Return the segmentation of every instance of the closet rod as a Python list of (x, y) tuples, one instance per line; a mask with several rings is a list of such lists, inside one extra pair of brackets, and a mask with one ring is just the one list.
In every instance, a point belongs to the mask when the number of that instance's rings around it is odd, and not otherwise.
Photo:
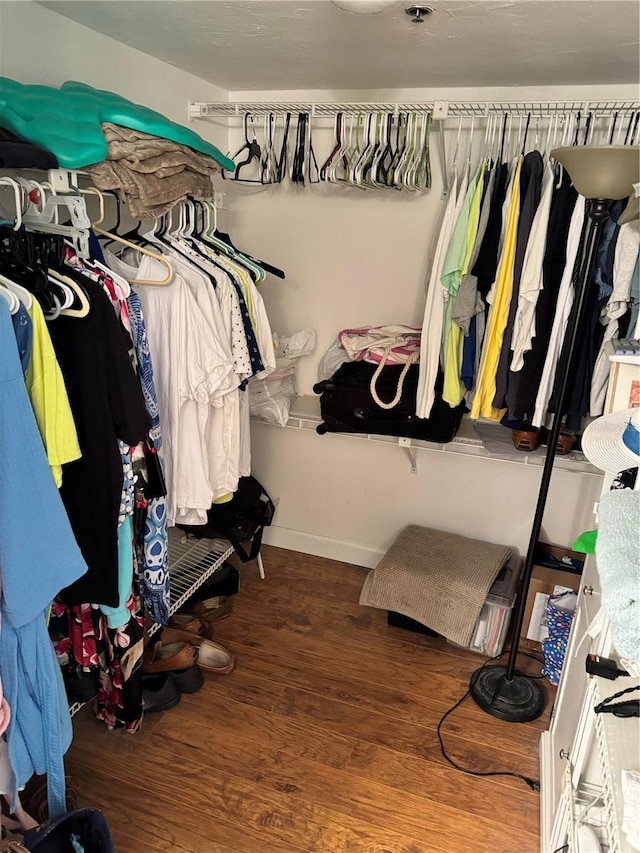
[(314, 116), (334, 116), (338, 113), (354, 114), (370, 112), (403, 112), (432, 113), (435, 120), (463, 116), (483, 116), (492, 113), (505, 113), (538, 117), (552, 116), (559, 113), (580, 111), (584, 113), (592, 113), (594, 117), (607, 116), (616, 112), (621, 113), (631, 112), (640, 109), (640, 101), (606, 100), (582, 101), (541, 101), (453, 102), (442, 100), (425, 102), (283, 102), (200, 102), (190, 101), (188, 105), (188, 115), (190, 122), (197, 118), (240, 117), (246, 113), (261, 115), (268, 113), (308, 113)]

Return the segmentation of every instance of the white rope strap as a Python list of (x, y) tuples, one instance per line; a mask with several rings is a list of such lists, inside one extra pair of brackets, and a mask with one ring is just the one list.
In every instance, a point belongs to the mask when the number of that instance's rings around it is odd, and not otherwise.
[(404, 366), (399, 378), (395, 396), (390, 403), (383, 402), (378, 395), (376, 387), (377, 381), (385, 365), (392, 347), (388, 346), (385, 350), (379, 364), (370, 381), (370, 390), (372, 397), (378, 406), (385, 410), (389, 410), (395, 407), (399, 402), (402, 396), (404, 381), (410, 366), (418, 361), (419, 355), (417, 351), (411, 354)]

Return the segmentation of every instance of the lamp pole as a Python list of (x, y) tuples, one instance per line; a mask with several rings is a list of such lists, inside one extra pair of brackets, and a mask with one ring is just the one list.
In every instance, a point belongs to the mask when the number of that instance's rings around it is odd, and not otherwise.
[(575, 297), (566, 332), (567, 352), (556, 408), (547, 442), (547, 449), (523, 572), (521, 592), (516, 612), (511, 648), (506, 666), (481, 667), (472, 674), (470, 682), (470, 694), (481, 708), (495, 717), (512, 722), (525, 722), (538, 718), (544, 709), (546, 695), (538, 682), (516, 671), (518, 649), (535, 555), (543, 520), (562, 422), (564, 418), (571, 381), (574, 375), (585, 319), (588, 292), (603, 224), (609, 216), (611, 201), (603, 199), (588, 199), (587, 204), (588, 225), (575, 284)]

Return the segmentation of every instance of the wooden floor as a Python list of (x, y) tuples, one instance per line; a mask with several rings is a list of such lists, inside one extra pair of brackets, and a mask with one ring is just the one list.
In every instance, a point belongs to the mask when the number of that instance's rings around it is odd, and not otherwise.
[[(364, 570), (349, 565), (268, 547), (263, 550), (267, 579), (261, 582), (254, 567), (245, 567), (231, 618), (217, 624), (216, 637), (236, 655), (236, 670), (226, 678), (206, 675), (204, 688), (164, 715), (149, 715), (138, 735), (107, 731), (86, 709), (74, 720), (75, 738), (66, 763), (75, 788), (106, 812), (115, 836), (117, 853), (168, 851), (176, 853), (450, 853), (537, 853), (539, 795), (513, 778), (480, 779), (461, 774), (446, 764), (437, 745), (436, 725), (443, 712), (464, 694), (469, 676), (482, 659), (444, 642), (386, 626), (386, 613), (358, 606)], [(445, 742), (456, 761), (479, 770), (510, 769), (539, 779), (537, 752), (538, 733), (548, 725), (548, 708), (541, 720), (526, 725), (502, 723), (482, 713), (469, 698), (445, 723)]]

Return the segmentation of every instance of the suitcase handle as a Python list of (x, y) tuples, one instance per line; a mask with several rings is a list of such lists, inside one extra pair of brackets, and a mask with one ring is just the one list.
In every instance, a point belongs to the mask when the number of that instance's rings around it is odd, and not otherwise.
[(381, 400), (377, 392), (377, 381), (383, 369), (390, 354), (392, 347), (388, 346), (385, 351), (370, 381), (370, 392), (373, 399), (378, 406), (385, 410), (390, 410), (396, 407), (401, 400), (405, 379), (411, 365), (418, 361), (419, 357), (419, 352), (414, 351), (408, 358), (399, 377), (395, 395), (391, 401), (387, 403)]

